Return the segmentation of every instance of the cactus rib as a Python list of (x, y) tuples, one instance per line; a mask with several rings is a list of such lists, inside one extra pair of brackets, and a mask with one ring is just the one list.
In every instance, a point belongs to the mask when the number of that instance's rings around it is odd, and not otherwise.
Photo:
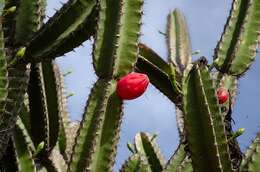
[(191, 49), (190, 40), (189, 36), (188, 29), (184, 15), (182, 14), (180, 10), (176, 9), (168, 15), (167, 36), (167, 41), (169, 56), (168, 58), (170, 63), (176, 64), (178, 72), (183, 72), (183, 71), (190, 62), (191, 64)]

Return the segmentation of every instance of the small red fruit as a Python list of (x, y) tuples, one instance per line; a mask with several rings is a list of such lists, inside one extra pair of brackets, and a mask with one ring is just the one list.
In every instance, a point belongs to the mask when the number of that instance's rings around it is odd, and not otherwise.
[(217, 91), (217, 96), (220, 104), (221, 104), (225, 103), (228, 99), (229, 97), (229, 93), (224, 87), (220, 87)]
[(140, 73), (130, 73), (120, 79), (117, 83), (117, 89), (116, 91), (118, 96), (123, 100), (129, 100), (134, 99), (140, 96), (144, 93), (147, 88), (149, 83), (149, 79), (147, 75)]

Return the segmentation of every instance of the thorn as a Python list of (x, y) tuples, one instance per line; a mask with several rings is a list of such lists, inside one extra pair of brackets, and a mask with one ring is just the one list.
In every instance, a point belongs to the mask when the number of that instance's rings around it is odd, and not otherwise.
[(167, 35), (166, 33), (159, 30), (158, 29), (158, 33), (164, 36), (168, 36)]
[(75, 95), (74, 93), (68, 93), (70, 94), (66, 95), (66, 99), (67, 99)]
[(127, 146), (128, 150), (134, 154), (136, 153), (134, 146), (130, 143), (128, 141)]
[(200, 50), (194, 50), (196, 51), (192, 52), (192, 55), (197, 55), (201, 53)]
[(66, 72), (62, 75), (65, 77), (71, 74), (73, 72), (70, 70)]
[(158, 135), (156, 132), (155, 134), (153, 134), (150, 140), (153, 141), (155, 140), (153, 139), (156, 139)]

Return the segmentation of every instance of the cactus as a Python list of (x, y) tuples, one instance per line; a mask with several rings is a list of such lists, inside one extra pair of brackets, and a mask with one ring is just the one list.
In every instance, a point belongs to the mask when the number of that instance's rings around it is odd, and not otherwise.
[[(168, 48), (168, 60), (166, 61), (145, 44), (139, 42), (143, 0), (70, 0), (66, 3), (44, 24), (46, 0), (0, 0), (0, 7), (0, 108), (0, 171), (11, 171), (32, 172), (36, 171), (73, 172), (89, 171), (94, 172), (109, 172), (113, 169), (123, 114), (123, 106), (122, 89), (118, 90), (118, 81), (133, 72), (140, 72), (146, 83), (140, 80), (142, 89), (130, 99), (140, 96), (144, 92), (149, 81), (175, 105), (176, 111), (177, 125), (180, 137), (178, 148), (167, 162), (164, 158), (156, 141), (156, 135), (141, 132), (136, 135), (133, 145), (127, 144), (132, 154), (121, 167), (120, 172), (206, 172), (210, 171), (219, 172), (247, 171), (258, 172), (260, 167), (259, 133), (244, 155), (242, 154), (236, 139), (244, 130), (233, 131), (231, 123), (232, 119), (232, 112), (235, 102), (239, 77), (247, 71), (254, 59), (259, 39), (260, 27), (258, 20), (260, 16), (260, 0), (234, 0), (224, 31), (216, 47), (213, 64), (208, 64), (206, 58), (202, 57), (196, 61), (192, 61), (192, 53), (188, 29), (184, 16), (179, 9), (171, 11), (168, 16), (167, 31), (165, 35)], [(94, 36), (92, 55), (94, 70), (98, 78), (91, 91), (85, 107), (82, 120), (78, 123), (70, 120), (66, 105), (67, 99), (63, 78), (68, 74), (63, 75), (54, 59), (72, 50)], [(220, 99), (217, 91), (221, 88), (226, 90), (225, 97)], [(126, 88), (135, 90), (135, 86), (122, 85)]]

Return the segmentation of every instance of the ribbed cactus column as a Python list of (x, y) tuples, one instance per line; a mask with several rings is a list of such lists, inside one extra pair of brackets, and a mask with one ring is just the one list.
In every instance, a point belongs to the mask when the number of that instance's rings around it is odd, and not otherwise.
[(100, 8), (98, 20), (97, 31), (95, 38), (93, 53), (93, 62), (96, 74), (99, 78), (91, 91), (90, 96), (88, 100), (80, 127), (78, 131), (70, 162), (68, 171), (77, 172), (75, 171), (107, 172), (112, 170), (116, 153), (117, 141), (118, 143), (120, 126), (122, 118), (122, 101), (116, 94), (116, 89), (117, 79), (131, 72), (137, 59), (138, 37), (141, 24), (142, 0), (101, 0), (99, 3)]
[[(17, 34), (13, 32), (16, 28), (15, 21), (15, 11), (10, 14), (3, 17), (3, 21), (1, 25), (2, 25), (3, 31), (1, 28), (1, 35), (6, 38), (5, 40), (2, 36), (1, 42), (2, 48), (1, 46), (2, 51), (1, 55), (4, 61), (1, 64), (2, 74), (3, 82), (2, 87), (5, 82), (3, 81), (8, 80), (8, 83), (4, 89), (7, 94), (4, 99), (5, 103), (4, 109), (3, 107), (0, 116), (1, 122), (0, 131), (1, 131), (0, 135), (2, 143), (0, 145), (0, 158), (7, 144), (12, 130), (15, 125), (15, 121), (23, 103), (25, 93), (27, 88), (28, 78), (28, 66), (25, 64), (13, 64), (13, 61), (16, 56), (16, 52), (20, 50), (14, 46), (14, 41)], [(17, 1), (12, 1), (10, 0), (5, 2), (5, 6), (4, 10), (8, 10), (9, 8), (17, 6), (19, 2)], [(19, 56), (23, 55), (22, 50), (19, 55)], [(2, 72), (7, 72), (8, 70), (8, 74)], [(4, 34), (3, 32), (4, 29)]]
[(201, 60), (194, 64), (193, 68), (185, 72), (183, 83), (183, 90), (184, 96), (183, 100), (184, 104), (184, 113), (186, 135), (191, 156), (194, 171), (214, 171), (218, 172), (225, 171), (233, 171), (230, 159), (230, 155), (228, 146), (228, 142), (224, 125), (224, 120), (222, 116), (218, 105), (218, 101), (216, 97), (216, 91), (213, 86), (213, 82), (210, 76), (210, 74), (206, 66), (207, 65), (205, 59), (201, 59)]
[[(167, 30), (167, 34), (168, 56), (168, 61), (171, 65), (176, 66), (176, 72), (178, 75), (176, 77), (179, 82), (181, 83), (181, 79), (180, 77), (187, 66), (191, 63), (191, 47), (188, 28), (186, 22), (184, 15), (182, 14), (180, 10), (176, 9), (175, 10), (171, 12), (168, 16)], [(184, 141), (185, 137), (184, 130), (184, 116), (183, 111), (176, 106), (175, 110), (176, 116), (177, 125), (181, 141)], [(178, 77), (177, 77), (179, 74), (180, 76)], [(174, 79), (173, 77), (172, 80)]]

